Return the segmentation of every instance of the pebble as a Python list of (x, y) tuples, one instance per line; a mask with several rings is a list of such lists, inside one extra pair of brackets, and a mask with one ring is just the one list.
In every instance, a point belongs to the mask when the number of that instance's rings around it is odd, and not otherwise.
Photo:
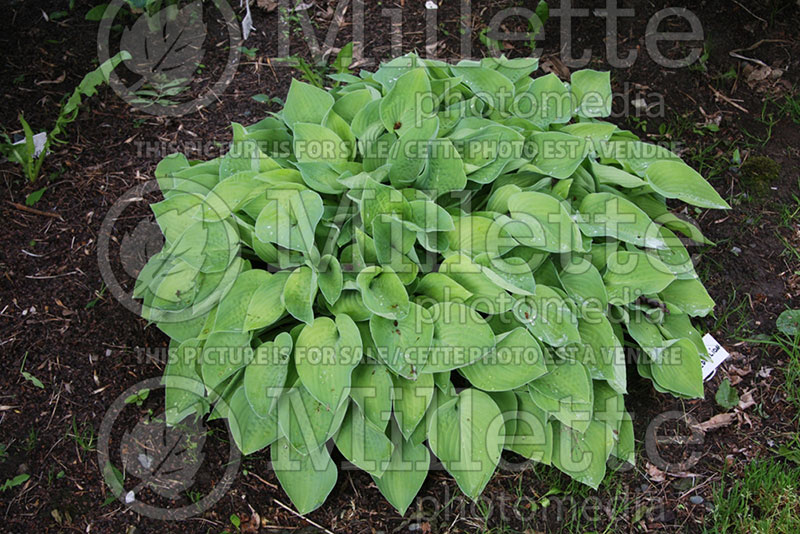
[(697, 505), (702, 504), (704, 501), (703, 497), (698, 495), (692, 495), (689, 500), (692, 504)]

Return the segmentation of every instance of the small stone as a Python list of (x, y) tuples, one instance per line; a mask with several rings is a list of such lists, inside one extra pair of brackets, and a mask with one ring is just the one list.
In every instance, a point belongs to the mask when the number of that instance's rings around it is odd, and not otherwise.
[(698, 495), (694, 495), (689, 498), (691, 503), (695, 505), (699, 505), (703, 503), (704, 501), (703, 497)]

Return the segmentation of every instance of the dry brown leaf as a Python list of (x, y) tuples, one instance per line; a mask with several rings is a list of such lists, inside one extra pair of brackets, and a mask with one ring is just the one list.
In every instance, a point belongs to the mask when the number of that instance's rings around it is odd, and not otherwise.
[(741, 396), (738, 406), (738, 410), (745, 410), (750, 407), (756, 404), (755, 400), (753, 398), (752, 391), (748, 391)]
[(752, 372), (752, 367), (749, 365), (741, 368), (733, 365), (729, 365), (728, 368), (729, 373), (737, 375), (740, 377), (746, 376)]
[(254, 534), (259, 532), (261, 525), (261, 519), (258, 513), (252, 512), (249, 518), (241, 523), (240, 529), (241, 533), (246, 534)]
[(733, 413), (723, 413), (712, 417), (709, 419), (692, 427), (693, 428), (705, 433), (706, 432), (729, 426), (732, 422), (736, 420), (736, 415)]
[(270, 12), (276, 9), (278, 5), (278, 0), (257, 0), (256, 5), (260, 8), (264, 9), (269, 12)]
[(566, 80), (570, 79), (570, 70), (557, 56), (551, 56), (541, 61), (540, 66), (545, 73), (555, 73), (561, 80)]
[(646, 465), (646, 471), (648, 476), (652, 481), (657, 482), (663, 482), (665, 479), (665, 472), (661, 470), (654, 465), (648, 462)]

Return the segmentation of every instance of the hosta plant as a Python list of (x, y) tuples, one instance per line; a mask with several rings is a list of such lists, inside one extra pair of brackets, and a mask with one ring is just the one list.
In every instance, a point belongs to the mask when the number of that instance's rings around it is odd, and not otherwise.
[(652, 145), (602, 119), (610, 114), (610, 73), (578, 70), (566, 84), (553, 74), (535, 76), (535, 59), (488, 59), (450, 64), (409, 55), (392, 60), (373, 72), (332, 75), (337, 84), (330, 92), (293, 80), (282, 111), (249, 126), (233, 123), (233, 140), (225, 156), (199, 163), (174, 154), (160, 163), (156, 173), (164, 199), (151, 206), (166, 242), (140, 273), (134, 293), (143, 300), (142, 314), (172, 338), (171, 357), (165, 371), (167, 417), (173, 423), (193, 414), (228, 419), (233, 439), (245, 455), (270, 447), (273, 471), (298, 510), (304, 514), (322, 505), (337, 481), (337, 456), (368, 472), (389, 502), (404, 514), (433, 465), (445, 468), (468, 497), (476, 500), (492, 477), (504, 450), (558, 469), (595, 489), (604, 477), (610, 454), (633, 463), (633, 426), (624, 404), (628, 366), (651, 381), (657, 390), (686, 398), (702, 397), (701, 360), (708, 355), (691, 318), (708, 314), (714, 305), (696, 273), (684, 242), (708, 243), (696, 227), (669, 212), (665, 199), (678, 199), (702, 208), (730, 208), (703, 178), (667, 148)]

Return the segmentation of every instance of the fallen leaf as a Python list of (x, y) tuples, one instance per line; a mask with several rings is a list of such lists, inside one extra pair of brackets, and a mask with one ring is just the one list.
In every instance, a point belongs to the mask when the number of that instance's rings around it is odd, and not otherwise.
[(540, 66), (545, 73), (553, 73), (563, 80), (568, 80), (570, 77), (570, 71), (568, 67), (555, 56), (552, 56), (545, 59), (541, 62)]
[(35, 85), (42, 86), (40, 85), (54, 84), (58, 84), (62, 83), (65, 79), (65, 72), (61, 72), (63, 73), (55, 79), (53, 80), (47, 80), (37, 81), (36, 80)]
[(269, 12), (273, 11), (277, 8), (278, 4), (278, 0), (257, 0), (256, 5), (260, 8), (264, 9)]
[(240, 532), (244, 534), (254, 534), (260, 531), (261, 523), (261, 519), (258, 513), (252, 512), (248, 519), (242, 522), (240, 528)]
[(646, 465), (646, 471), (648, 476), (652, 481), (657, 482), (663, 482), (665, 479), (665, 472), (661, 470), (654, 465), (648, 462)]
[(728, 426), (736, 419), (736, 415), (732, 413), (723, 413), (712, 417), (706, 421), (693, 426), (692, 428), (699, 430), (704, 433), (713, 430)]
[(741, 396), (739, 403), (737, 407), (740, 410), (745, 410), (750, 407), (755, 405), (756, 403), (753, 398), (752, 391), (748, 391)]
[(741, 368), (733, 365), (729, 365), (728, 368), (729, 373), (737, 375), (740, 377), (746, 376), (752, 372), (752, 368), (749, 364), (745, 367)]

